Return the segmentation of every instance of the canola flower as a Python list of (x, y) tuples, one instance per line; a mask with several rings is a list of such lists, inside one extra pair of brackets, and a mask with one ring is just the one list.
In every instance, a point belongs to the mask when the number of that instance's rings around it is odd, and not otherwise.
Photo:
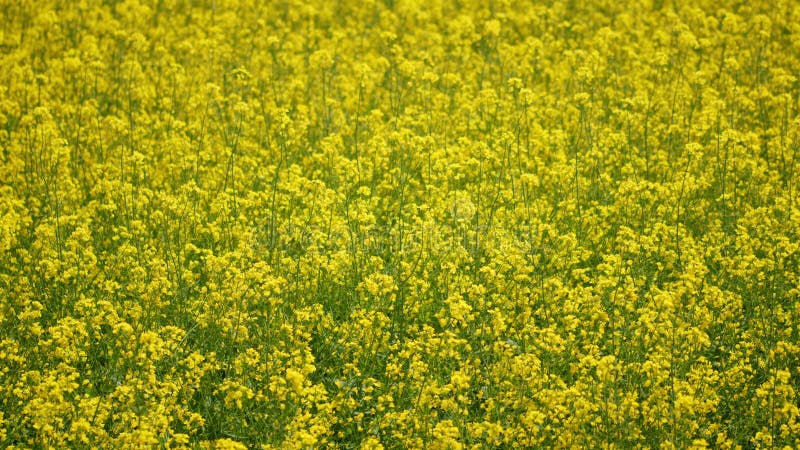
[(800, 215), (798, 200), (800, 132), (800, 6), (794, 1), (622, 1), (554, 2), (372, 0), (368, 1), (0, 0), (0, 445), (4, 448), (432, 448), (799, 448), (800, 444)]

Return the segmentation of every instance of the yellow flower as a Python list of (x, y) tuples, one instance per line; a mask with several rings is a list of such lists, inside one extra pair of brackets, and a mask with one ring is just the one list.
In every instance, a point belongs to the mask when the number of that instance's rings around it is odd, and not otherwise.
[(292, 368), (286, 369), (286, 379), (291, 387), (299, 394), (303, 392), (305, 379), (304, 375), (300, 372)]

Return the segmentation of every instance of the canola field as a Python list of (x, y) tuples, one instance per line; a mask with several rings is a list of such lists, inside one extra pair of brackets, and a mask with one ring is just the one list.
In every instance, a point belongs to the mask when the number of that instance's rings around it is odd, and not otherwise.
[(638, 1), (318, 0), (0, 0), (0, 448), (388, 449), (575, 448), (799, 448), (800, 439), (800, 5), (797, 1), (669, 0)]

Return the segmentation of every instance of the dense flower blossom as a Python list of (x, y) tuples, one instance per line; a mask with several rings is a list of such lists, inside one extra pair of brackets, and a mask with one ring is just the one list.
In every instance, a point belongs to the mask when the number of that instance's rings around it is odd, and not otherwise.
[(800, 6), (796, 1), (664, 0), (560, 2), (458, 1), (0, 0), (0, 446), (4, 448), (615, 448), (800, 448), (800, 79)]

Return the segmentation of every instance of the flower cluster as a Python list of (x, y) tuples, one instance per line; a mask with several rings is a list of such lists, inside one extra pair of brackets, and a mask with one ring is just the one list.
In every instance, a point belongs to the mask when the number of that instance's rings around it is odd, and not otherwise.
[(587, 448), (799, 448), (800, 441), (800, 8), (796, 1), (648, 0), (578, 2), (206, 0), (22, 0), (0, 2), (0, 392), (0, 446), (7, 448)]

